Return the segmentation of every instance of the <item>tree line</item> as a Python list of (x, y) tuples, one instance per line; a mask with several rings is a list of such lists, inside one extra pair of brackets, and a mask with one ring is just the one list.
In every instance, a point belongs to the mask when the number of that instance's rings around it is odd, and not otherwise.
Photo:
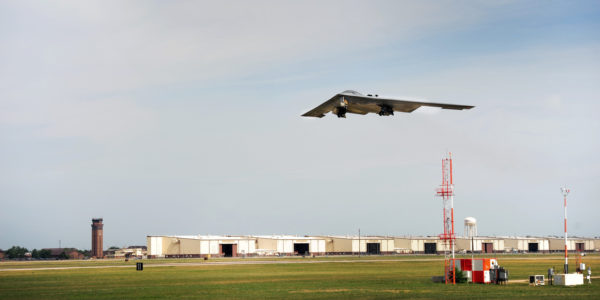
[(66, 259), (70, 258), (66, 250), (75, 250), (80, 253), (85, 257), (90, 257), (90, 250), (81, 250), (70, 248), (64, 248), (62, 252), (57, 256), (52, 256), (51, 250), (47, 249), (33, 249), (30, 253), (27, 248), (18, 246), (13, 246), (5, 251), (5, 257), (9, 259), (22, 259), (26, 258), (39, 259), (47, 259), (51, 258)]

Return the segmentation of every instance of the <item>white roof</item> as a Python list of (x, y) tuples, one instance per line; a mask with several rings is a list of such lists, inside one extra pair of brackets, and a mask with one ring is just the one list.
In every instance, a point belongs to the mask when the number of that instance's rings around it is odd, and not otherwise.
[(255, 239), (254, 237), (248, 236), (229, 236), (209, 235), (158, 235), (158, 237), (167, 237), (185, 239), (209, 240), (240, 240)]
[(394, 239), (394, 237), (376, 236), (353, 236), (341, 236), (337, 235), (339, 236), (324, 236), (328, 238), (348, 239), (373, 239), (390, 240)]
[(256, 235), (252, 237), (259, 238), (271, 239), (288, 240), (322, 240), (325, 238), (321, 237), (302, 236), (282, 235)]

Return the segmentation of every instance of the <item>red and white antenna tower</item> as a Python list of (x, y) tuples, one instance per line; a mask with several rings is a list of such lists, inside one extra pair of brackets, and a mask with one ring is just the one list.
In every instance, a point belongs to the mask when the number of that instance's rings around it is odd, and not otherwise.
[(564, 274), (568, 274), (568, 263), (567, 236), (567, 195), (568, 195), (570, 191), (571, 190), (565, 187), (562, 187), (561, 190), (562, 193), (564, 198), (564, 229), (565, 249), (565, 259), (564, 270)]
[[(443, 202), (443, 221), (444, 233), (439, 235), (440, 240), (444, 241), (445, 263), (444, 271), (446, 284), (455, 284), (456, 280), (454, 275), (455, 269), (455, 244), (454, 221), (453, 203), (454, 191), (452, 169), (452, 163), (451, 152), (447, 158), (442, 159), (442, 182), (440, 186), (437, 190), (436, 196), (442, 198)], [(450, 249), (450, 253), (448, 253), (448, 249)]]

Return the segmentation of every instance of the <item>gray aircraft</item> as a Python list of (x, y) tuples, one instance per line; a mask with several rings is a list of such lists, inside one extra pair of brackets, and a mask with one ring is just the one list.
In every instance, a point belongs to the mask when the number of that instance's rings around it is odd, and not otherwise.
[(326, 113), (331, 112), (341, 118), (345, 118), (347, 113), (351, 113), (364, 115), (368, 113), (376, 113), (382, 116), (394, 115), (394, 111), (404, 112), (409, 113), (422, 106), (439, 107), (445, 109), (461, 110), (473, 108), (475, 106), (438, 103), (420, 102), (385, 98), (381, 98), (377, 95), (364, 95), (358, 92), (352, 90), (348, 90), (337, 94), (327, 101), (301, 116), (308, 117), (316, 117), (320, 118), (324, 117)]

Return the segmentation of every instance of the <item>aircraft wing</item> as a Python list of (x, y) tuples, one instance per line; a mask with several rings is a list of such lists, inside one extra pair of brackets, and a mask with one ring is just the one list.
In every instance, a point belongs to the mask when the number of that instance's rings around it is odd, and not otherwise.
[(409, 113), (422, 106), (439, 107), (443, 109), (450, 109), (457, 110), (470, 109), (475, 106), (426, 102), (422, 102), (385, 98), (375, 97), (361, 94), (353, 91), (348, 91), (337, 94), (333, 97), (302, 116), (323, 118), (327, 112), (336, 112), (338, 108), (343, 107), (349, 113), (362, 114), (373, 113), (377, 113), (381, 115), (393, 115), (393, 111), (404, 112)]
[(331, 111), (335, 108), (338, 101), (336, 100), (338, 99), (340, 94), (338, 94), (333, 97), (315, 108), (304, 114), (301, 116), (310, 117), (316, 117), (321, 118), (325, 116), (325, 114)]
[(410, 113), (422, 106), (439, 107), (443, 109), (447, 109), (460, 110), (473, 108), (474, 106), (450, 104), (426, 102), (419, 102), (413, 101), (381, 98), (377, 97), (361, 96), (344, 96), (345, 99), (348, 99), (349, 107), (354, 105), (370, 112), (377, 113), (381, 110), (381, 105), (387, 105), (393, 108), (394, 111), (405, 112)]

